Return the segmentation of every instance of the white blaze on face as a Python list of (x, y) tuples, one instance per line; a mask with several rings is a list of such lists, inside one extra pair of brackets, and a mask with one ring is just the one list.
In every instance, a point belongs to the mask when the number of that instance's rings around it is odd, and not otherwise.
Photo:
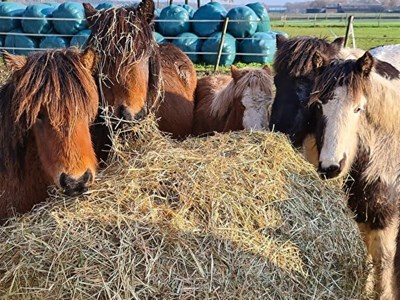
[(271, 101), (271, 97), (270, 97), (258, 87), (253, 89), (247, 87), (244, 91), (242, 97), (242, 103), (245, 108), (243, 119), (243, 127), (246, 129), (258, 129), (256, 130), (267, 128), (269, 123), (268, 114), (268, 106)]
[(325, 119), (325, 127), (322, 147), (319, 159), (322, 169), (325, 169), (331, 166), (339, 166), (342, 160), (345, 159), (345, 163), (342, 167), (341, 175), (346, 174), (350, 168), (355, 155), (358, 141), (357, 132), (360, 116), (363, 112), (366, 101), (365, 97), (361, 97), (360, 101), (354, 101), (350, 99), (351, 95), (347, 93), (347, 87), (338, 87), (335, 91), (333, 99), (322, 105), (322, 112)]

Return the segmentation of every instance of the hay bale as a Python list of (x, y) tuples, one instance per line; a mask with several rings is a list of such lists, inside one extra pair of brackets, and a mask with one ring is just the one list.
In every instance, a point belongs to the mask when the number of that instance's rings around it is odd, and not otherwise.
[(117, 144), (110, 166), (101, 172), (91, 192), (78, 198), (67, 198), (54, 192), (49, 202), (36, 208), (33, 212), (10, 221), (8, 225), (0, 229), (0, 292), (4, 299), (297, 299), (361, 299), (365, 277), (365, 251), (355, 224), (348, 215), (341, 190), (329, 183), (320, 181), (312, 166), (306, 163), (292, 148), (283, 135), (261, 132), (240, 132), (186, 140), (181, 144), (161, 135), (155, 128), (154, 122), (146, 121), (135, 127), (134, 132), (136, 139)]

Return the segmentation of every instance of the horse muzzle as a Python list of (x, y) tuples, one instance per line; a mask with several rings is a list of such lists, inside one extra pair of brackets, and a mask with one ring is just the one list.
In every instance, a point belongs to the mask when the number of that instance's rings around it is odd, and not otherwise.
[(88, 184), (89, 184), (93, 181), (93, 176), (92, 172), (88, 169), (80, 178), (76, 179), (67, 174), (63, 172), (60, 176), (60, 185), (63, 190), (64, 194), (68, 196), (76, 196), (88, 191)]
[(344, 156), (340, 161), (338, 164), (332, 163), (324, 167), (321, 161), (319, 163), (318, 171), (320, 174), (322, 179), (330, 179), (338, 177), (342, 172), (343, 171), (346, 160), (346, 155), (344, 155)]
[(137, 113), (132, 113), (130, 109), (125, 105), (121, 105), (117, 108), (116, 113), (117, 111), (117, 117), (118, 117), (125, 121), (140, 121), (144, 119), (147, 115), (147, 111), (146, 107), (144, 107)]

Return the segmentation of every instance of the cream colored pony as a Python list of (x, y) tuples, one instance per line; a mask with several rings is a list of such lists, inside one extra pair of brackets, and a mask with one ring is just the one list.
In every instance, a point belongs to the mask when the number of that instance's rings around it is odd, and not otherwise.
[(327, 178), (349, 175), (352, 177), (345, 182), (349, 191), (349, 206), (354, 211), (356, 220), (363, 235), (368, 251), (372, 258), (375, 271), (374, 287), (380, 299), (400, 299), (400, 252), (395, 256), (399, 222), (400, 174), (400, 72), (387, 63), (382, 66), (367, 52), (357, 60), (342, 60), (332, 64), (318, 77), (314, 86), (310, 102), (316, 109), (317, 122), (316, 135), (319, 152), (319, 171)]

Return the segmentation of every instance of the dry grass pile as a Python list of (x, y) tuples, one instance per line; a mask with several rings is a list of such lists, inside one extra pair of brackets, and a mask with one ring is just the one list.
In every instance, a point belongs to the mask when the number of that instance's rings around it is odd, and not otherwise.
[(135, 139), (117, 146), (110, 166), (100, 173), (92, 191), (78, 199), (69, 199), (55, 193), (49, 202), (36, 208), (33, 212), (17, 218), (0, 230), (0, 293), (8, 299), (361, 299), (365, 277), (365, 252), (355, 224), (347, 213), (341, 190), (328, 183), (320, 181), (312, 166), (305, 163), (281, 135), (261, 132), (244, 132), (218, 135), (202, 139), (189, 139), (182, 143), (173, 142), (155, 130), (152, 120), (135, 127)]

